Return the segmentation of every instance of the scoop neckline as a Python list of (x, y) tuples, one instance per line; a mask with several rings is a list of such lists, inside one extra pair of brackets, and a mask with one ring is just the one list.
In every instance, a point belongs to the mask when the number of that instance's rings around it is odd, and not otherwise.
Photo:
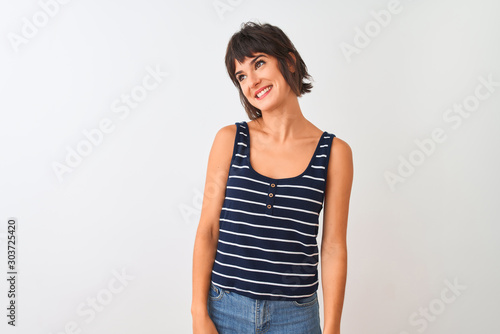
[(249, 127), (246, 121), (243, 121), (246, 127), (247, 138), (248, 144), (247, 151), (248, 149), (248, 161), (249, 169), (255, 174), (263, 178), (268, 180), (279, 181), (291, 180), (299, 178), (303, 176), (310, 168), (317, 153), (321, 143), (324, 135), (327, 134), (327, 131), (323, 131), (316, 145), (316, 147), (310, 160), (307, 166), (303, 172), (296, 176), (284, 178), (272, 178), (264, 175), (256, 171), (252, 166), (250, 159), (250, 134)]

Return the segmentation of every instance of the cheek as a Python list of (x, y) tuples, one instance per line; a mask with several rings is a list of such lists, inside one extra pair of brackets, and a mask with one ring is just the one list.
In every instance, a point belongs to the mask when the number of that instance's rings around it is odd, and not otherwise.
[(244, 96), (248, 99), (251, 97), (250, 94), (248, 87), (247, 87), (244, 85), (240, 85), (241, 92), (242, 92)]

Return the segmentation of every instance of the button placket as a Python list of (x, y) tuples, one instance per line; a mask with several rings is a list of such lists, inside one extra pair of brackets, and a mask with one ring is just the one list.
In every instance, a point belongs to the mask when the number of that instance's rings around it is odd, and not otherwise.
[(272, 214), (274, 205), (274, 201), (276, 192), (276, 183), (277, 182), (273, 181), (269, 184), (268, 191), (268, 192), (266, 204), (266, 211), (268, 214)]

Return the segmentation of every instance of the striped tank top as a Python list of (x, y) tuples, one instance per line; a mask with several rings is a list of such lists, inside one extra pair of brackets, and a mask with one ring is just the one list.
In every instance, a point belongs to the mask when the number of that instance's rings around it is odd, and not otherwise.
[(318, 274), (319, 252), (317, 242), (317, 236), (319, 225), (319, 214), (323, 207), (324, 194), (331, 146), (334, 134), (324, 131), (306, 170), (296, 177), (273, 179), (260, 174), (253, 169), (250, 163), (250, 140), (247, 122), (235, 122), (237, 127), (232, 158), (228, 176), (224, 200), (219, 221), (219, 236), (214, 264), (212, 268), (211, 279), (213, 284), (223, 289), (256, 299), (277, 300), (296, 300), (315, 294), (319, 285)]

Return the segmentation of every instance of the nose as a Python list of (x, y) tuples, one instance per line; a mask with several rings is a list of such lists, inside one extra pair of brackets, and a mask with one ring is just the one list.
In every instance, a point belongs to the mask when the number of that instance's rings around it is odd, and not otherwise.
[(257, 87), (260, 82), (261, 81), (259, 77), (259, 76), (254, 73), (249, 73), (247, 77), (249, 86), (252, 88)]

